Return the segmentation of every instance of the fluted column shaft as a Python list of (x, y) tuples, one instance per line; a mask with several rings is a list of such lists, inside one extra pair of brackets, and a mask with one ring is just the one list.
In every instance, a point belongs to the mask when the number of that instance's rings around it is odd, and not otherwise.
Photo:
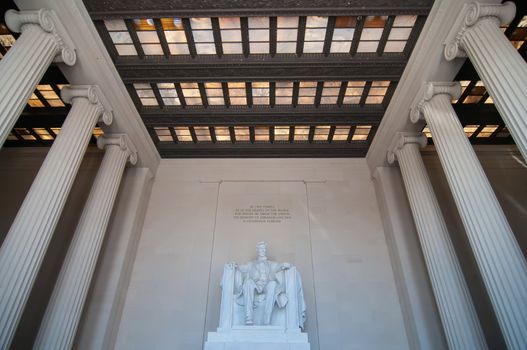
[(136, 156), (130, 142), (124, 135), (99, 138), (99, 145), (105, 148), (105, 155), (96, 177), (73, 238), (51, 298), (33, 349), (43, 349), (66, 350), (71, 348), (92, 277), (119, 187), (127, 159), (130, 158), (135, 163)]
[[(96, 123), (104, 109), (93, 94), (94, 87), (79, 89), (64, 87), (62, 96), (69, 95), (72, 99), (72, 107), (61, 129), (39, 171), (0, 249), (0, 349), (7, 349), (10, 343), (44, 256), (74, 180)], [(81, 96), (86, 92), (86, 97)]]
[(435, 145), (448, 182), (487, 290), (509, 349), (524, 349), (527, 342), (527, 265), (512, 231), (484, 172), (451, 104), (451, 97), (446, 91), (434, 92), (434, 84), (429, 84), (429, 94), (417, 107), (424, 117), (432, 133)]
[(390, 153), (393, 162), (394, 155), (398, 161), (423, 252), (438, 308), (450, 350), (461, 349), (472, 350), (488, 348), (478, 319), (450, 239), (446, 225), (425, 168), (418, 147), (426, 145), (426, 139), (422, 136), (398, 134), (398, 143)]
[[(460, 44), (476, 70), (493, 100), (495, 105), (505, 122), (523, 156), (527, 161), (527, 64), (505, 35), (500, 29), (500, 20), (494, 16), (479, 17), (475, 24), (466, 29), (460, 40)], [(499, 7), (508, 6), (514, 7), (513, 2)]]
[[(51, 11), (47, 10), (20, 12), (11, 10), (6, 13), (6, 22), (11, 30), (22, 33), (13, 46), (0, 62), (0, 76), (2, 80), (0, 87), (0, 147), (2, 146), (16, 122), (32, 93), (51, 63), (64, 48), (65, 43), (57, 32), (57, 26), (56, 19)], [(73, 55), (64, 61), (71, 65), (75, 64), (75, 55), (72, 48), (68, 55)]]

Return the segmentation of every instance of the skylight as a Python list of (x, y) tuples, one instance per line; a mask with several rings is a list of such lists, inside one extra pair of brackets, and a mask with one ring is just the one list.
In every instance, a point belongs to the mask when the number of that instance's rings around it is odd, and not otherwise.
[[(312, 15), (303, 17), (295, 16), (261, 17), (193, 17), (189, 18), (171, 17), (155, 19), (149, 18), (139, 18), (131, 20), (116, 19), (104, 20), (104, 25), (119, 56), (160, 56), (164, 54), (161, 41), (166, 41), (169, 55), (215, 55), (220, 56), (224, 55), (315, 54), (338, 54), (373, 53), (378, 51), (381, 38), (385, 35), (386, 41), (381, 53), (402, 53), (418, 18), (414, 15), (382, 16), (337, 16), (333, 17)], [(351, 49), (356, 39), (355, 49)]]
[(156, 137), (156, 142), (167, 143), (264, 143), (326, 143), (339, 142), (343, 143), (358, 142), (364, 142), (371, 138), (372, 125), (265, 125), (241, 126), (191, 126), (157, 127), (153, 127)]
[[(154, 84), (154, 88), (159, 90), (160, 102), (156, 97), (156, 93), (151, 84), (139, 83), (134, 83), (133, 86), (139, 100), (143, 107), (165, 106), (169, 107), (188, 106), (243, 106), (307, 105), (340, 105), (344, 104), (359, 105), (363, 99), (366, 105), (379, 105), (384, 103), (384, 99), (392, 82), (388, 81), (302, 81), (298, 82), (288, 81), (275, 81), (232, 82), (206, 82), (202, 83), (192, 82), (173, 83), (167, 82)], [(248, 91), (252, 97), (250, 102), (247, 95)], [(178, 96), (178, 89), (182, 91), (182, 96)]]

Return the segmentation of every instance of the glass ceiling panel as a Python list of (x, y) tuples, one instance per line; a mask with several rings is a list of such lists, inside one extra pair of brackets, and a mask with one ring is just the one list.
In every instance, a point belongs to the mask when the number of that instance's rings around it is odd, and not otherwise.
[[(55, 139), (60, 132), (61, 128), (57, 127), (51, 127), (53, 128), (45, 127), (23, 128), (16, 127), (12, 129), (11, 133), (8, 135), (7, 140), (8, 142), (15, 142), (20, 141), (27, 145), (33, 146), (39, 144), (43, 144), (49, 146)], [(96, 139), (104, 134), (103, 130), (99, 127), (95, 127), (91, 135)], [(9, 147), (9, 143), (7, 144)]]
[(482, 128), (480, 132), (476, 135), (476, 137), (481, 138), (489, 138), (499, 127), (499, 125), (486, 125), (486, 126)]
[(196, 136), (198, 142), (208, 142), (212, 141), (212, 140), (209, 128), (206, 126), (195, 126), (194, 129)]
[(360, 39), (358, 47), (357, 52), (362, 53), (367, 53), (376, 52), (387, 20), (389, 16), (367, 16), (364, 21), (364, 25)]
[(277, 17), (277, 53), (296, 53), (297, 44), (298, 30), (299, 17)]
[(276, 96), (275, 99), (275, 103), (278, 105), (285, 105), (292, 104), (293, 88), (293, 82), (276, 82), (276, 88), (275, 92)]
[(327, 81), (323, 83), (323, 87), (321, 100), (321, 104), (336, 104), (340, 93), (340, 87), (342, 83), (339, 81)]
[(330, 51), (332, 53), (346, 53), (350, 52), (353, 38), (357, 21), (357, 18), (353, 16), (337, 16), (335, 20), (335, 24)]
[(270, 128), (267, 126), (256, 126), (255, 128), (254, 126), (255, 136), (255, 141), (260, 142), (269, 142), (270, 140)]
[(251, 54), (269, 54), (269, 30), (270, 24), (269, 17), (248, 17), (249, 29), (249, 46)]
[(235, 131), (235, 141), (250, 141), (250, 134), (249, 127), (243, 126), (236, 126), (234, 127)]
[(188, 48), (186, 35), (184, 29), (184, 25), (182, 19), (178, 17), (172, 18), (161, 18), (161, 23), (164, 34), (169, 48), (170, 54), (175, 55), (190, 55), (189, 48)]
[(214, 130), (217, 142), (231, 142), (231, 138), (230, 131), (229, 127), (223, 126), (217, 126), (213, 128), (215, 129)]
[(333, 141), (347, 141), (349, 137), (351, 129), (351, 126), (337, 126), (335, 129), (335, 131), (333, 137)]
[(122, 19), (113, 19), (111, 20), (104, 20), (104, 23), (117, 52), (121, 56), (137, 56), (137, 51), (134, 45), (131, 37), (124, 20)]
[(296, 141), (308, 141), (309, 134), (310, 128), (309, 126), (295, 126), (294, 129), (294, 136), (293, 140)]
[(392, 28), (389, 34), (387, 42), (383, 52), (388, 52), (399, 53), (403, 52), (417, 18), (417, 16), (409, 16), (401, 15), (395, 17)]
[(27, 104), (30, 108), (59, 107), (65, 107), (64, 103), (60, 97), (60, 89), (67, 85), (63, 84), (39, 84), (36, 88), (35, 92), (31, 94), (30, 98), (28, 99)]
[(134, 19), (133, 24), (135, 29), (140, 43), (143, 51), (147, 55), (163, 55), (163, 51), (160, 44), (160, 40), (156, 32), (156, 28), (153, 19)]
[(212, 27), (212, 22), (210, 18), (191, 18), (190, 21), (197, 54), (209, 55), (216, 54), (216, 50), (214, 42), (214, 37)]
[[(367, 140), (372, 129), (372, 125), (318, 125), (314, 126), (306, 125), (285, 125), (223, 126), (216, 126), (212, 127), (199, 125), (198, 126), (155, 127), (153, 128), (158, 142), (208, 143), (221, 142), (235, 143), (239, 142), (243, 143), (252, 142), (258, 143), (287, 142), (294, 142), (304, 143), (308, 142), (325, 143), (338, 142), (351, 143), (355, 141), (362, 142)], [(192, 135), (194, 132), (195, 138)]]
[(325, 35), (328, 21), (328, 17), (312, 16), (308, 16), (306, 22), (306, 26), (304, 40), (304, 44), (303, 53), (322, 53), (324, 45)]
[(223, 51), (224, 54), (242, 54), (243, 52), (241, 32), (241, 25), (239, 17), (219, 17), (219, 22)]
[[(217, 17), (219, 28), (214, 29), (210, 17), (192, 17), (187, 20), (189, 28), (185, 28), (185, 21), (179, 17), (160, 18), (162, 30), (171, 55), (190, 55), (191, 51), (185, 29), (189, 29), (192, 36), (192, 45), (196, 55), (228, 55), (243, 54), (244, 43), (242, 37), (242, 18), (247, 21), (247, 39), (246, 46), (249, 54), (270, 54), (271, 38), (276, 37), (275, 49), (277, 54), (295, 54), (299, 49), (299, 54), (322, 54), (326, 43), (328, 47), (326, 53), (337, 54), (352, 54), (353, 39), (357, 39), (356, 54), (377, 52), (380, 41), (389, 16), (366, 16), (362, 17), (350, 16), (305, 16), (305, 30), (298, 43), (300, 16), (276, 16), (276, 32), (271, 34), (271, 17), (255, 16), (257, 17)], [(387, 41), (382, 53), (401, 54), (404, 50), (417, 20), (417, 15), (393, 15), (393, 24), (387, 36)], [(154, 19), (134, 19), (132, 22), (144, 55), (164, 55), (158, 36)], [(120, 19), (104, 20), (105, 26), (117, 51), (120, 56), (138, 56), (137, 50), (124, 20)], [(332, 34), (326, 39), (326, 33), (331, 22)], [(355, 33), (358, 21), (362, 23), (359, 33)], [(521, 45), (523, 39), (515, 39), (515, 45)], [(222, 47), (222, 53), (216, 52), (216, 47)], [(214, 30), (218, 31), (215, 37)]]
[(315, 127), (314, 140), (317, 141), (328, 141), (329, 134), (330, 130), (330, 126), (329, 125), (326, 125), (322, 126), (317, 126)]
[[(364, 104), (369, 105), (382, 104), (389, 89), (391, 81), (325, 81), (321, 82), (313, 81), (302, 81), (298, 82), (288, 81), (271, 82), (267, 81), (245, 82), (204, 82), (201, 88), (199, 84), (195, 82), (169, 83), (155, 83), (160, 95), (156, 99), (156, 93), (152, 88), (151, 84), (139, 83), (134, 83), (133, 87), (142, 106), (146, 107), (157, 106), (162, 102), (162, 106), (204, 106), (205, 102), (209, 106), (273, 106), (277, 105), (282, 106), (297, 104), (302, 105), (355, 105)], [(247, 98), (247, 92), (251, 92), (251, 99)], [(180, 87), (182, 96), (177, 93)], [(294, 101), (295, 92), (297, 97)]]
[(270, 89), (269, 82), (253, 82), (252, 85), (253, 104), (256, 105), (268, 105), (269, 103)]
[(138, 96), (143, 106), (158, 106), (158, 103), (153, 90), (150, 84), (138, 83), (134, 83), (133, 85)]
[(274, 131), (275, 142), (276, 141), (289, 141), (290, 126), (275, 126)]

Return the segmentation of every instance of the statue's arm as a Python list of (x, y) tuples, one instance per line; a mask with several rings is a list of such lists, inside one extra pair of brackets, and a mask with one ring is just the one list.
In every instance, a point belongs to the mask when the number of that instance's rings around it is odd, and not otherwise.
[(283, 263), (280, 265), (280, 269), (282, 270), (286, 270), (291, 268), (292, 266), (291, 264), (286, 262), (287, 263)]
[(234, 294), (238, 296), (242, 294), (242, 287), (243, 281), (242, 274), (239, 272), (241, 271), (234, 271)]
[(276, 263), (273, 265), (273, 269), (276, 273), (277, 272), (284, 270), (290, 269), (292, 266), (291, 264), (286, 262), (287, 263)]
[(248, 273), (250, 270), (250, 263), (246, 263), (248, 264), (238, 265), (238, 269), (243, 273)]
[(242, 286), (244, 279), (245, 274), (246, 274), (251, 271), (250, 270), (250, 266), (251, 267), (250, 263), (239, 265), (235, 262), (231, 262), (226, 265), (226, 266), (232, 270), (234, 274), (234, 293), (238, 296), (242, 294)]
[(230, 269), (235, 270), (238, 266), (236, 262), (230, 262), (225, 265)]

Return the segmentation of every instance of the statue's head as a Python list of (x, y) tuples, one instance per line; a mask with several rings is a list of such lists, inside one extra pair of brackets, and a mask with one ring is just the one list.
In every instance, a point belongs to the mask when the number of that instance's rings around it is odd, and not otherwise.
[(266, 255), (267, 243), (266, 243), (262, 241), (256, 244), (256, 251), (259, 257), (266, 257)]

